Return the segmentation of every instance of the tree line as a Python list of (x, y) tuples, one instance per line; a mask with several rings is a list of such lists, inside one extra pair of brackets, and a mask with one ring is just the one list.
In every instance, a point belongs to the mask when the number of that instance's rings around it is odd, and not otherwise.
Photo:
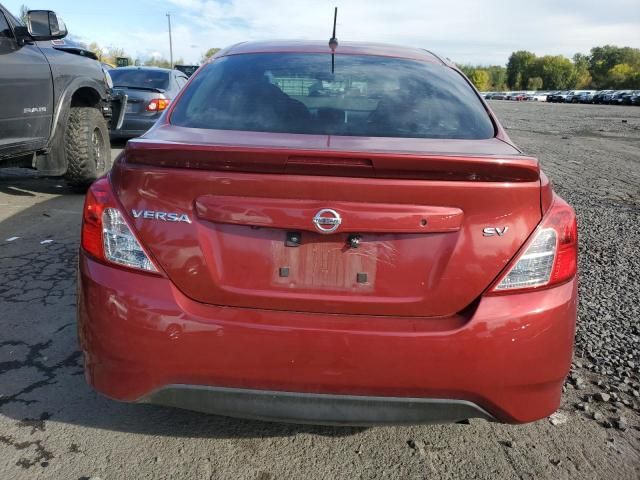
[[(101, 62), (116, 66), (118, 58), (127, 58), (129, 61), (129, 65), (135, 65), (152, 66), (164, 68), (171, 68), (170, 61), (162, 57), (153, 57), (145, 59), (133, 58), (123, 49), (118, 47), (111, 47), (103, 48), (96, 42), (92, 42), (86, 47), (95, 54)], [(200, 63), (204, 63), (207, 59), (215, 54), (221, 48), (209, 48), (201, 57)], [(185, 63), (182, 57), (174, 59), (174, 65), (180, 65)]]
[[(170, 62), (168, 59), (161, 57), (152, 57), (144, 59), (134, 58), (128, 54), (125, 50), (119, 47), (109, 47), (103, 48), (96, 42), (92, 42), (85, 47), (95, 54), (101, 62), (116, 66), (118, 58), (127, 58), (129, 62), (129, 65), (135, 65), (152, 66), (164, 68), (171, 68)], [(184, 64), (184, 60), (182, 58), (174, 59), (174, 65)]]
[[(460, 68), (480, 91), (532, 90), (605, 89), (640, 89), (640, 49), (636, 48), (606, 45), (592, 48), (589, 54), (576, 53), (572, 59), (560, 55), (547, 55), (538, 57), (534, 53), (523, 50), (514, 52), (510, 55), (506, 67), (497, 65), (489, 66), (459, 65)], [(87, 48), (95, 53), (100, 61), (116, 66), (118, 56), (129, 58), (129, 64), (171, 68), (170, 61), (165, 58), (154, 57), (143, 60), (131, 58), (122, 48), (115, 47), (101, 48), (96, 42), (92, 42)], [(209, 48), (200, 60), (201, 64), (217, 52), (220, 48)], [(183, 58), (177, 58), (173, 64), (184, 64)]]
[(458, 65), (480, 91), (527, 90), (602, 89), (640, 89), (640, 49), (636, 48), (607, 45), (592, 48), (589, 54), (576, 53), (571, 59), (561, 55), (553, 55), (537, 56), (531, 52), (523, 50), (514, 52), (510, 55), (506, 66), (488, 66)]
[[(460, 68), (480, 91), (527, 90), (604, 89), (640, 89), (640, 49), (636, 48), (607, 45), (592, 48), (589, 54), (576, 53), (571, 59), (561, 55), (547, 55), (539, 57), (529, 51), (523, 50), (512, 52), (506, 66), (459, 65)], [(87, 47), (96, 54), (99, 60), (115, 66), (117, 57), (129, 58), (129, 64), (171, 68), (170, 61), (165, 58), (152, 57), (144, 60), (131, 58), (123, 49), (115, 47), (101, 48), (95, 41)], [(211, 48), (202, 55), (201, 64), (217, 52), (220, 48)], [(25, 21), (29, 8), (22, 4), (19, 15)], [(184, 64), (183, 58), (178, 58), (173, 64)]]

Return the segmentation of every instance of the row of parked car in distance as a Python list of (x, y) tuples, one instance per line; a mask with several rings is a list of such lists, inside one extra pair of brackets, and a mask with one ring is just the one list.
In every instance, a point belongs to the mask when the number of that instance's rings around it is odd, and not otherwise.
[(608, 104), (613, 105), (640, 105), (640, 90), (572, 90), (570, 91), (525, 91), (503, 92), (480, 92), (485, 99), (494, 100), (533, 101), (538, 101), (556, 103)]

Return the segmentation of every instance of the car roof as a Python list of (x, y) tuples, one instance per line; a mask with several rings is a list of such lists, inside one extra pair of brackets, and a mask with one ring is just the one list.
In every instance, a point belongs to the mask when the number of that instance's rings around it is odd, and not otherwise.
[[(364, 42), (340, 41), (335, 51), (336, 54), (382, 56), (409, 59), (441, 64), (451, 66), (448, 61), (427, 50), (413, 47), (407, 47), (391, 44)], [(244, 42), (234, 45), (219, 52), (213, 58), (222, 56), (257, 53), (325, 53), (330, 54), (331, 50), (327, 41), (295, 40), (273, 40), (269, 41)]]
[(137, 70), (158, 71), (171, 72), (176, 70), (169, 69), (165, 68), (150, 66), (130, 66), (126, 67), (118, 67), (114, 69), (119, 71), (122, 70)]

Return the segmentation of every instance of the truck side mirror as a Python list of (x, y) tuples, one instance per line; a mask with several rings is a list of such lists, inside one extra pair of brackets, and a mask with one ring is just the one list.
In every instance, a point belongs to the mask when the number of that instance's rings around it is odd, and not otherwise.
[(30, 10), (27, 15), (27, 26), (29, 34), (33, 39), (38, 41), (47, 40), (52, 40), (64, 38), (68, 33), (65, 25), (63, 21), (55, 12), (46, 10)]

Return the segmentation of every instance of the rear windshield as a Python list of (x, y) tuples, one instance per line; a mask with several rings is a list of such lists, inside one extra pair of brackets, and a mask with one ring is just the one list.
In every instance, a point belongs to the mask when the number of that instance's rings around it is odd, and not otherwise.
[(189, 86), (176, 106), (170, 122), (179, 126), (196, 128), (266, 132), (357, 136), (462, 139), (486, 139), (494, 136), (494, 125), (475, 92), (457, 72), (441, 65), (402, 59), (373, 56), (336, 55), (332, 73), (332, 59), (330, 54), (249, 54), (221, 57), (205, 67)]
[(169, 73), (165, 71), (146, 70), (142, 69), (138, 70), (110, 69), (109, 73), (115, 87), (124, 87), (145, 88), (160, 89), (164, 90), (168, 89), (169, 83)]

